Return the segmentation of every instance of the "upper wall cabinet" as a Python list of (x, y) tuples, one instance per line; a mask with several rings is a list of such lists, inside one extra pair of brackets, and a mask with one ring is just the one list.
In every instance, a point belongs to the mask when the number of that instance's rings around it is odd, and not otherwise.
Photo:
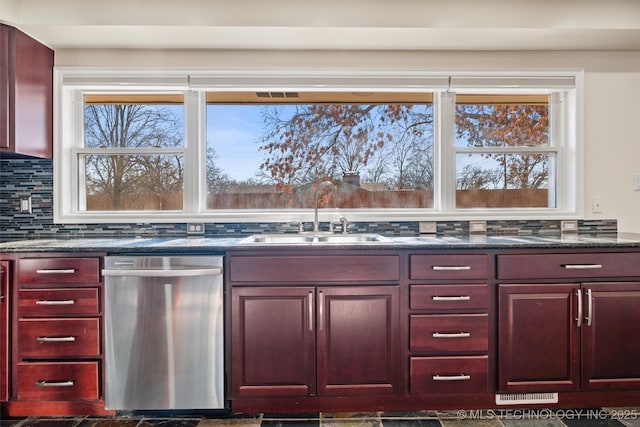
[(0, 25), (0, 157), (7, 157), (13, 154), (47, 158), (53, 158), (53, 76), (54, 52), (50, 49), (16, 29), (5, 25)]

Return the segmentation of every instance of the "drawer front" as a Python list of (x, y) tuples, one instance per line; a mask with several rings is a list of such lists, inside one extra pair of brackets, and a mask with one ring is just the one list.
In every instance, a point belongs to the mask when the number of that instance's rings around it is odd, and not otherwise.
[(410, 390), (412, 394), (455, 393), (486, 393), (488, 389), (488, 356), (462, 356), (460, 357), (413, 357), (410, 361)]
[(18, 325), (19, 335), (18, 339), (19, 355), (20, 359), (39, 358), (68, 357), (98, 357), (100, 353), (100, 321), (96, 318), (88, 319), (20, 319)]
[(454, 254), (448, 255), (423, 255), (410, 255), (410, 279), (417, 280), (421, 279), (426, 280), (438, 279), (445, 280), (468, 279), (486, 279), (488, 276), (488, 259), (487, 255), (471, 255), (467, 254), (459, 255)]
[(99, 292), (98, 288), (66, 288), (58, 289), (20, 290), (18, 293), (19, 317), (45, 317), (83, 315), (96, 315), (100, 314)]
[(98, 362), (56, 362), (54, 363), (18, 363), (17, 368), (17, 399), (22, 400), (95, 400), (99, 398), (99, 367)]
[(541, 278), (558, 279), (616, 277), (640, 277), (640, 252), (636, 253), (589, 253), (577, 254), (573, 253), (559, 254), (532, 254), (502, 255), (498, 256), (498, 279), (534, 279)]
[(358, 282), (398, 281), (400, 277), (400, 266), (399, 255), (374, 255), (314, 256), (309, 256), (235, 256), (230, 258), (229, 279), (234, 282), (268, 282), (289, 283), (345, 282), (351, 284)]
[(488, 314), (467, 314), (465, 315), (410, 315), (410, 350), (417, 352), (444, 353), (477, 352), (486, 352), (488, 348)]
[(99, 258), (28, 258), (18, 260), (18, 281), (22, 284), (68, 284), (73, 283), (92, 284), (99, 283), (100, 278), (99, 271)]
[(487, 309), (489, 301), (488, 289), (488, 285), (410, 285), (410, 310), (454, 310), (477, 309)]

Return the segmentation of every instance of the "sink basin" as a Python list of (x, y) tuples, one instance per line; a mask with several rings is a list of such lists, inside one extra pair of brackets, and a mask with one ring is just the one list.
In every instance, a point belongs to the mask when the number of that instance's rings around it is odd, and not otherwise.
[(238, 244), (280, 244), (284, 245), (295, 244), (354, 244), (373, 243), (390, 242), (391, 240), (378, 234), (326, 234), (320, 233), (318, 234), (255, 234), (239, 241)]

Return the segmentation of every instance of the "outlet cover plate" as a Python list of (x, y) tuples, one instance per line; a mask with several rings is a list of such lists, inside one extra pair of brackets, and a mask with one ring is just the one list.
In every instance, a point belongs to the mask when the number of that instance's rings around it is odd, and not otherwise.
[(187, 223), (187, 234), (190, 235), (204, 235), (205, 226), (204, 223)]
[(422, 234), (433, 234), (437, 233), (437, 223), (434, 221), (420, 221), (419, 224), (419, 233)]

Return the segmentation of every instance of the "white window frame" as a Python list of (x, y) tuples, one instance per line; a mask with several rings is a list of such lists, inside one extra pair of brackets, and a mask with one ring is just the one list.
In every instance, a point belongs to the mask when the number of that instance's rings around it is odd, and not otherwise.
[[(253, 222), (309, 221), (313, 219), (313, 209), (279, 210), (206, 210), (206, 91), (306, 91), (345, 91), (434, 92), (434, 208), (427, 209), (322, 209), (319, 216), (322, 221), (333, 220), (344, 214), (350, 221), (430, 221), (484, 219), (580, 219), (583, 214), (583, 100), (584, 72), (580, 70), (536, 72), (460, 72), (371, 71), (355, 70), (329, 72), (325, 71), (202, 71), (184, 70), (67, 68), (59, 67), (54, 70), (54, 122), (56, 126), (54, 137), (54, 222), (59, 223)], [(83, 152), (83, 96), (84, 92), (145, 93), (181, 92), (185, 96), (185, 158), (184, 198), (183, 211), (84, 211), (80, 209), (81, 198), (78, 153)], [(551, 116), (552, 144), (557, 160), (557, 203), (555, 208), (455, 209), (455, 162), (453, 100), (455, 91), (466, 93), (544, 93), (552, 95)]]

